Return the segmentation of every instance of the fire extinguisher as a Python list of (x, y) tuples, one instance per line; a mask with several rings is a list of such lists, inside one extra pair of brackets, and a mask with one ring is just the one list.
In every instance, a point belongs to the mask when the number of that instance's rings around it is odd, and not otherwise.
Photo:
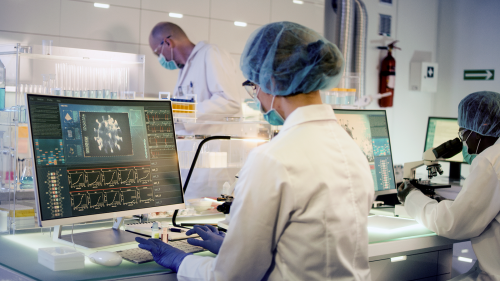
[(395, 49), (402, 50), (394, 45), (399, 41), (394, 41), (387, 46), (379, 47), (377, 49), (387, 49), (388, 53), (386, 57), (382, 60), (380, 69), (379, 80), (379, 94), (392, 93), (392, 95), (379, 99), (378, 102), (380, 107), (392, 107), (393, 105), (394, 90), (395, 84), (395, 71), (396, 63), (394, 58), (392, 55), (392, 50)]

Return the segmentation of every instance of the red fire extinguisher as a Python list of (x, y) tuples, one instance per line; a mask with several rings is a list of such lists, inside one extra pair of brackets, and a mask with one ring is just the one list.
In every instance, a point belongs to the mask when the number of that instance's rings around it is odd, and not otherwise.
[(388, 53), (386, 57), (382, 60), (380, 69), (379, 80), (379, 93), (382, 94), (390, 92), (393, 95), (379, 99), (378, 102), (380, 107), (392, 107), (393, 105), (394, 90), (395, 84), (395, 75), (396, 75), (395, 71), (396, 63), (394, 58), (392, 55), (392, 50), (397, 49), (402, 50), (396, 46), (395, 48), (395, 43), (399, 41), (395, 41), (391, 43), (386, 47), (377, 47), (380, 49), (387, 49)]

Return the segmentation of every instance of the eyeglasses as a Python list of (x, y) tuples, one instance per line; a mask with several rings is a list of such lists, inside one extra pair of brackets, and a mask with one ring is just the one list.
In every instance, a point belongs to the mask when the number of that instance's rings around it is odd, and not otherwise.
[[(159, 44), (161, 45), (159, 45), (155, 48), (154, 53), (158, 56), (159, 56), (158, 51), (159, 50), (162, 45), (163, 47), (164, 41), (164, 40)], [(172, 36), (170, 35), (165, 38), (169, 38)]]
[(458, 135), (459, 138), (462, 143), (464, 140), (464, 136), (465, 132), (470, 131), (466, 129), (462, 129), (464, 130), (459, 130)]
[(257, 87), (258, 87), (257, 85), (249, 80), (246, 80), (246, 81), (242, 83), (242, 87), (243, 85), (245, 89), (252, 99), (255, 99), (257, 95), (258, 91)]

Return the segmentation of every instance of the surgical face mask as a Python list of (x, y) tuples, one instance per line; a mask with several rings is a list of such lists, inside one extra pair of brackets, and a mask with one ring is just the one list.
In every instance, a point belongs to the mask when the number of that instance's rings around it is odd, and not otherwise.
[(476, 151), (476, 153), (471, 155), (471, 154), (468, 153), (468, 148), (467, 141), (471, 134), (472, 134), (472, 130), (469, 135), (465, 141), (463, 143), (463, 147), (462, 152), (465, 163), (466, 162), (469, 164), (471, 164), (473, 160), (477, 157), (478, 154), (477, 153), (481, 140), (481, 138), (479, 142)]
[(263, 114), (265, 120), (272, 125), (276, 126), (280, 126), (284, 124), (284, 120), (280, 114), (275, 110), (277, 109), (273, 109), (273, 106), (274, 100), (276, 96), (273, 96), (272, 102), (271, 104), (271, 108), (268, 112), (264, 113), (264, 110), (260, 101), (258, 101), (260, 105), (260, 110)]
[(161, 66), (169, 70), (174, 70), (179, 68), (173, 59), (173, 48), (171, 48), (171, 55), (172, 59), (169, 61), (167, 61), (163, 54), (163, 49), (164, 45), (163, 44), (161, 50), (158, 60)]

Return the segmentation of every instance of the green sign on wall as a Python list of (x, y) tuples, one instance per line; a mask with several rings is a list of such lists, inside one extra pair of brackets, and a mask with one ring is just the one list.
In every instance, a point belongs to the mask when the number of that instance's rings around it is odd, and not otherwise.
[(494, 80), (495, 69), (484, 69), (482, 70), (464, 70), (464, 80)]

